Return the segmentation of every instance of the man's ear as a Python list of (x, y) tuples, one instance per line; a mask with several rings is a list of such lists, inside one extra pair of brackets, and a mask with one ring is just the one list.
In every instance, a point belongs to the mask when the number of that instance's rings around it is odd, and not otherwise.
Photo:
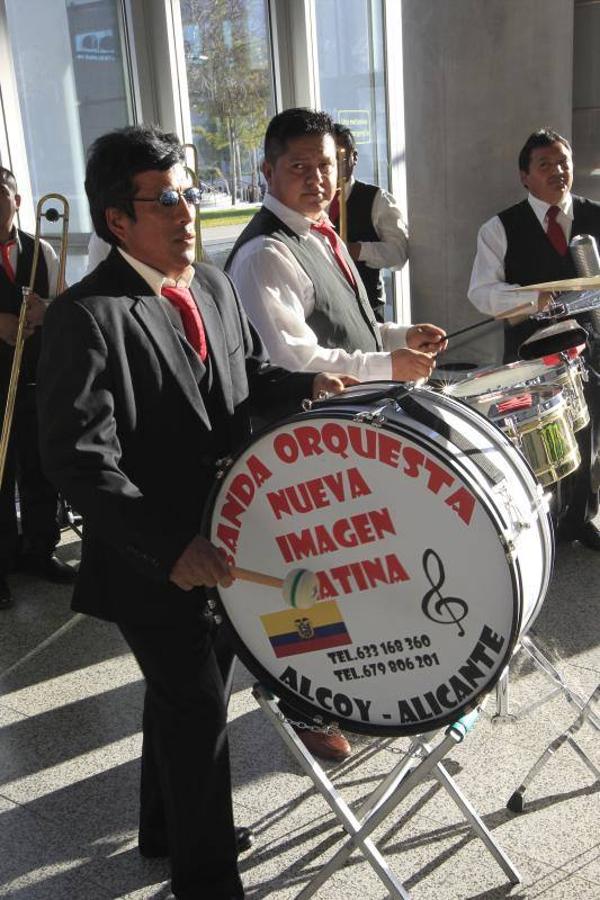
[(527, 182), (529, 173), (522, 170), (520, 170), (520, 179), (523, 186), (527, 188), (528, 186)]
[(21, 199), (21, 195), (17, 193), (15, 195), (15, 205), (16, 209), (20, 209)]
[(124, 211), (114, 207), (110, 207), (105, 210), (105, 218), (108, 229), (117, 237), (120, 245), (125, 243), (124, 239), (126, 234), (126, 224), (125, 220), (131, 221), (129, 216)]
[(263, 160), (261, 167), (261, 170), (268, 184), (270, 184), (272, 175), (272, 164), (267, 161), (268, 160)]

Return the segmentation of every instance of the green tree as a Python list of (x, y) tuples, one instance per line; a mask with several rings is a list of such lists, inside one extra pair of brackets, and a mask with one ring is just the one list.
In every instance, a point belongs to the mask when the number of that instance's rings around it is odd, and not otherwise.
[(216, 153), (224, 155), (228, 170), (228, 181), (233, 204), (241, 196), (242, 160), (244, 153), (249, 160), (254, 198), (258, 193), (258, 155), (270, 113), (271, 95), (265, 15), (260, 16), (260, 6), (264, 10), (264, 0), (183, 0), (181, 9), (185, 35), (188, 80), (191, 109), (200, 117), (203, 124), (194, 129)]

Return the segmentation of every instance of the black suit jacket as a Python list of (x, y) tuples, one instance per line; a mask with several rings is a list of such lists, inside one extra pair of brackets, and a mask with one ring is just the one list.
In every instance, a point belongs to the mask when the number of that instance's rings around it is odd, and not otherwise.
[(302, 398), (310, 395), (314, 375), (292, 374), (268, 365), (260, 339), (246, 318), (230, 280), (216, 268), (198, 264), (192, 287), (204, 322), (218, 394), (210, 418), (198, 385), (206, 369), (187, 347), (174, 325), (166, 304), (149, 293), (149, 287), (115, 249), (96, 270), (53, 302), (45, 317), (39, 373), (40, 446), (45, 473), (82, 514), (85, 522), (81, 565), (72, 608), (101, 617), (124, 622), (162, 622), (167, 617), (186, 617), (204, 598), (202, 591), (182, 592), (167, 580), (172, 566), (200, 526), (206, 499), (214, 482), (216, 457), (240, 448), (250, 437), (250, 400), (262, 411), (285, 400), (288, 409), (298, 408)]

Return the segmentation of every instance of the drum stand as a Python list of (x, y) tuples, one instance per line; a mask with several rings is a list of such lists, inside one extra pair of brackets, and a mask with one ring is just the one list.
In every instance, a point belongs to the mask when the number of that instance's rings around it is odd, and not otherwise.
[(498, 845), (478, 814), (442, 764), (442, 759), (454, 746), (462, 741), (478, 719), (479, 708), (447, 728), (436, 744), (429, 743), (439, 731), (417, 736), (411, 743), (406, 755), (379, 784), (355, 812), (351, 810), (323, 769), (303, 745), (291, 725), (279, 711), (276, 698), (259, 683), (253, 689), (253, 695), (287, 747), (318, 790), (347, 834), (346, 840), (330, 860), (309, 882), (297, 896), (296, 900), (308, 900), (337, 871), (343, 866), (356, 849), (360, 849), (394, 900), (410, 900), (410, 895), (389, 866), (370, 837), (371, 832), (381, 824), (413, 789), (431, 774), (453, 799), (476, 834), (483, 842), (513, 885), (521, 882), (521, 876)]
[(586, 722), (600, 733), (600, 717), (595, 710), (600, 698), (600, 683), (586, 700), (569, 686), (563, 677), (537, 646), (529, 633), (522, 636), (515, 652), (519, 649), (525, 650), (536, 666), (554, 685), (554, 689), (536, 701), (523, 708), (515, 715), (509, 713), (509, 674), (506, 668), (496, 688), (497, 710), (495, 720), (506, 718), (521, 718), (552, 699), (559, 694), (563, 694), (568, 703), (578, 709), (578, 714), (570, 726), (549, 744), (528, 772), (520, 785), (508, 800), (507, 808), (514, 812), (523, 812), (524, 794), (527, 788), (548, 761), (564, 743), (568, 743), (581, 759), (596, 779), (600, 780), (600, 771), (575, 739), (574, 736)]
[[(579, 714), (568, 728), (550, 743), (528, 772), (520, 786), (511, 796), (507, 804), (507, 808), (514, 812), (522, 812), (524, 803), (523, 796), (528, 786), (547, 762), (563, 744), (568, 743), (588, 768), (597, 780), (600, 780), (600, 772), (574, 737), (585, 722), (600, 732), (600, 721), (594, 711), (594, 705), (600, 701), (600, 683), (592, 693), (587, 701), (580, 708)], [(578, 706), (580, 699), (577, 695), (573, 695), (573, 702)]]
[[(515, 713), (510, 712), (509, 689), (509, 665), (505, 669), (496, 685), (496, 713), (493, 718), (494, 721), (522, 718), (562, 693), (567, 701), (581, 711), (588, 704), (583, 697), (570, 687), (560, 673), (543, 653), (535, 641), (531, 631), (521, 636), (516, 646), (513, 656), (520, 650), (524, 650), (532, 660), (538, 669), (554, 684), (554, 688), (537, 700), (521, 708)], [(596, 727), (600, 728), (600, 718), (594, 716)]]

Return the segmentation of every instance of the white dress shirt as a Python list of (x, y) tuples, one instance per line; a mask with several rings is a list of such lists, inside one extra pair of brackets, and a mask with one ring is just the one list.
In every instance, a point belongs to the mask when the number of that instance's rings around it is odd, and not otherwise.
[[(487, 315), (497, 315), (525, 303), (537, 304), (539, 291), (526, 291), (508, 292), (514, 286), (506, 283), (504, 263), (507, 249), (507, 236), (500, 218), (496, 215), (481, 226), (478, 236), (476, 253), (467, 297), (479, 311)], [(561, 227), (569, 244), (573, 218), (573, 203), (572, 196), (569, 192), (558, 204), (550, 204), (530, 194), (527, 198), (542, 228), (547, 231), (547, 214), (551, 205), (559, 206), (557, 221)]]
[[(408, 258), (408, 230), (400, 209), (394, 197), (385, 190), (378, 188), (371, 210), (371, 220), (374, 228), (379, 238), (377, 242), (361, 241), (358, 259), (369, 267), (377, 269), (386, 268), (397, 270), (402, 268)], [(346, 184), (345, 188), (346, 198), (349, 199), (355, 180), (353, 175)]]
[(117, 247), (119, 252), (126, 261), (148, 285), (154, 295), (160, 298), (163, 286), (172, 287), (180, 287), (189, 289), (195, 275), (195, 271), (192, 265), (187, 266), (177, 281), (167, 277), (164, 274), (145, 263), (132, 256), (122, 249)]
[[(290, 250), (280, 241), (272, 237), (260, 236), (250, 240), (239, 249), (234, 258), (229, 273), (237, 288), (248, 316), (260, 334), (273, 364), (295, 371), (326, 372), (353, 375), (361, 381), (392, 380), (391, 350), (405, 347), (408, 327), (389, 323), (377, 325), (385, 351), (365, 352), (358, 350), (350, 353), (340, 348), (329, 349), (319, 345), (316, 334), (305, 322), (314, 310), (315, 293), (313, 284)], [(312, 221), (266, 194), (263, 205), (310, 245), (312, 252), (319, 254), (344, 278), (335, 261), (331, 247), (325, 238), (311, 230)]]
[(86, 272), (88, 274), (95, 270), (98, 264), (106, 258), (113, 247), (97, 235), (95, 231), (92, 231), (88, 245), (88, 262)]
[[(47, 268), (49, 289), (48, 298), (41, 298), (45, 299), (53, 298), (56, 294), (57, 283), (59, 271), (59, 260), (56, 253), (50, 244), (42, 238), (40, 241), (40, 248)], [(19, 248), (16, 242), (10, 246), (8, 254), (9, 261), (13, 271), (16, 273)], [(0, 267), (4, 264), (0, 255)]]

